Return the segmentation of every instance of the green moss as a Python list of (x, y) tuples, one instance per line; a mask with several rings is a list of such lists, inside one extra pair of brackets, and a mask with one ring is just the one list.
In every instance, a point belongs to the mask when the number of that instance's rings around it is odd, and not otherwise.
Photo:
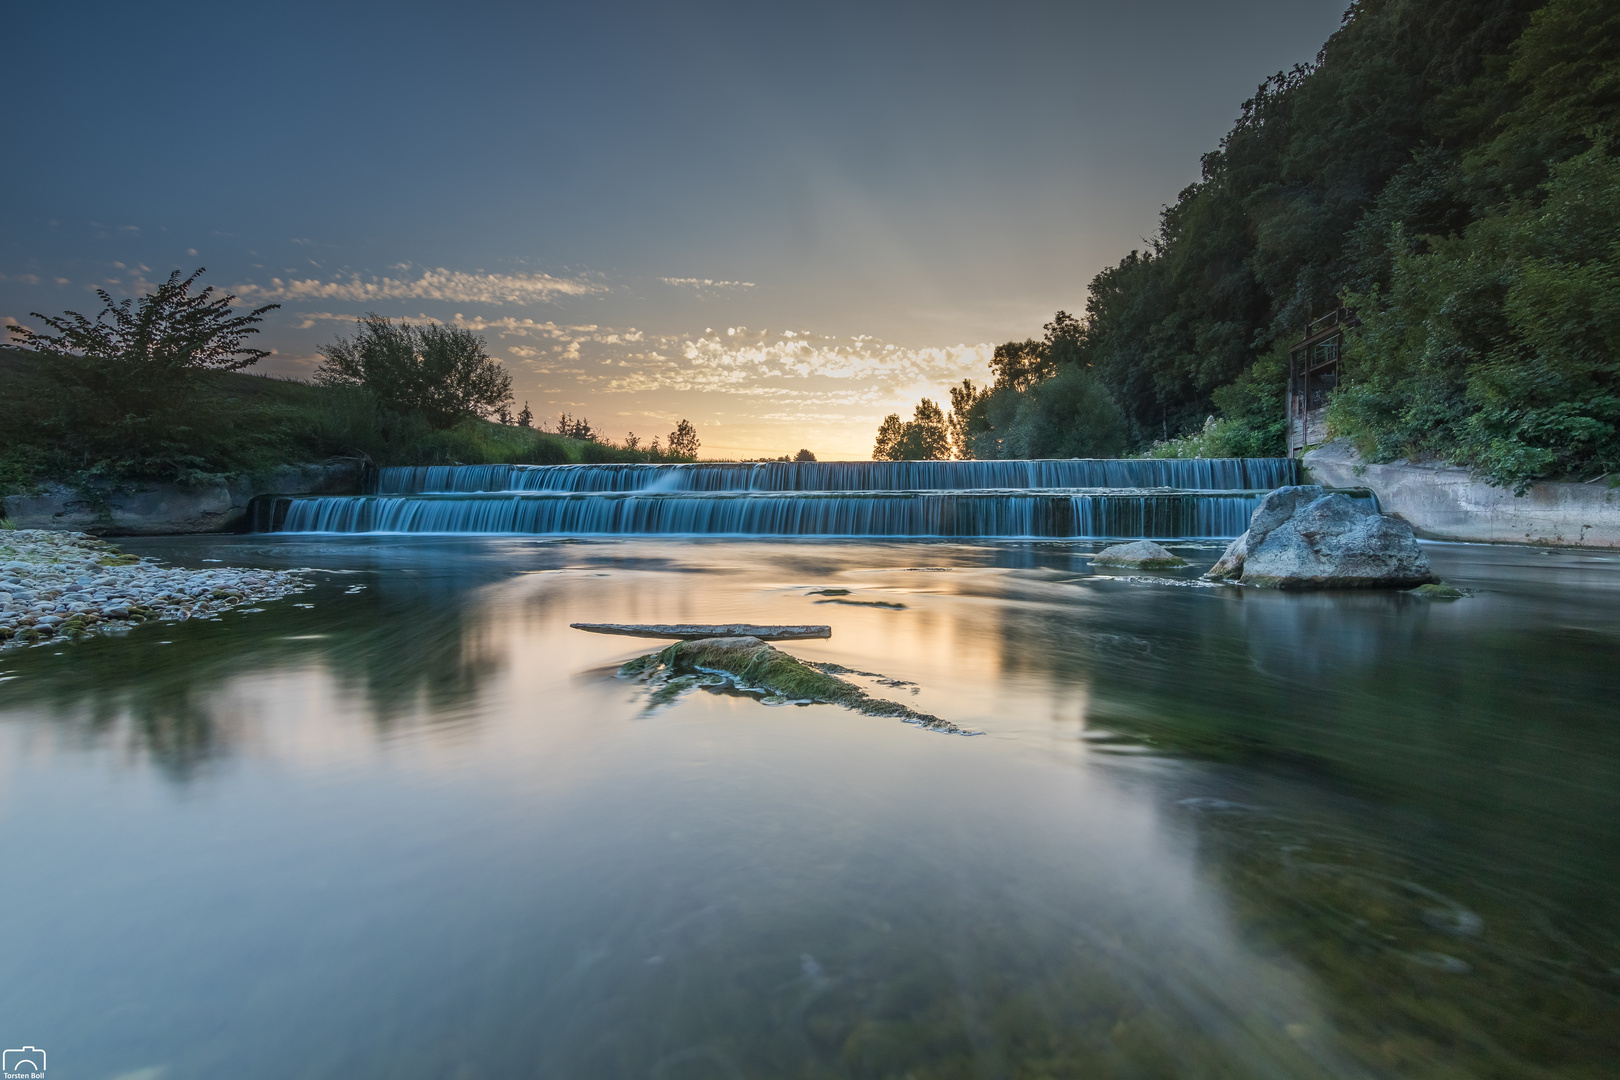
[(1452, 600), (1472, 596), (1470, 592), (1443, 582), (1437, 582), (1423, 585), (1409, 591), (1413, 594), (1436, 600)]
[(620, 676), (646, 681), (653, 685), (653, 705), (668, 703), (684, 691), (702, 685), (734, 684), (738, 689), (795, 702), (837, 704), (866, 715), (895, 717), (934, 730), (970, 735), (955, 724), (891, 701), (872, 697), (858, 687), (807, 664), (755, 637), (732, 637), (677, 642), (661, 651), (631, 660), (619, 669)]

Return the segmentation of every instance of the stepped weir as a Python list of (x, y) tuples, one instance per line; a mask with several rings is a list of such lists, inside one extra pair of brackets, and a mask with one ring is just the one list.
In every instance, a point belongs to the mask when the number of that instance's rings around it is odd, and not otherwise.
[(932, 462), (816, 462), (395, 467), (380, 469), (368, 495), (267, 497), (255, 509), (256, 531), (308, 533), (491, 533), (553, 535), (654, 535), (960, 538), (1225, 538), (1240, 535), (1264, 492), (1297, 481), (1297, 463), (1286, 458), (1257, 459), (1098, 459)]

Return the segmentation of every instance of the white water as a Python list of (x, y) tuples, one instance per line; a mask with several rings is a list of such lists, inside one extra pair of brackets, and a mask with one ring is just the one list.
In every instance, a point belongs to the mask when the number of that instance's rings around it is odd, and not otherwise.
[(1263, 491), (1294, 480), (1294, 464), (1284, 459), (1134, 460), (1076, 459), (978, 462), (859, 462), (665, 465), (459, 466), (382, 469), (371, 495), (284, 498), (261, 510), (262, 531), (342, 533), (507, 533), (547, 535), (642, 535), (928, 537), (1224, 538), (1241, 534)]

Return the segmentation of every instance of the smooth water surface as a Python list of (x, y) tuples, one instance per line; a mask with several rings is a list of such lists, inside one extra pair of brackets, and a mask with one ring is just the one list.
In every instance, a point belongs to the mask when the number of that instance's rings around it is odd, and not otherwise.
[[(1620, 560), (1608, 555), (1432, 545), (1436, 569), (1477, 596), (1445, 604), (1398, 594), (1287, 595), (1090, 571), (1087, 545), (274, 536), (127, 541), (125, 548), (189, 565), (318, 566), (318, 589), (251, 613), (140, 628), (124, 638), (0, 653), (0, 846), (5, 862), (0, 1038), (49, 1051), (52, 1080), (235, 1077), (1032, 1077), (1610, 1077), (1620, 1056)], [(787, 645), (797, 655), (856, 668), (869, 689), (985, 733), (966, 739), (823, 706), (769, 707), (746, 695), (699, 690), (656, 712), (615, 666), (656, 644), (568, 630), (574, 621), (830, 622), (832, 639)], [(1219, 547), (1178, 547), (1205, 567)]]

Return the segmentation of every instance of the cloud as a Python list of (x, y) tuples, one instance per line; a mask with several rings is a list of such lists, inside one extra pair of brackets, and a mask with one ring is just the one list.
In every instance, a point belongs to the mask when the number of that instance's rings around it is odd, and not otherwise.
[(15, 282), (30, 285), (38, 285), (42, 282), (39, 276), (32, 273), (8, 275), (0, 273), (0, 282)]
[(660, 281), (673, 287), (686, 287), (699, 290), (708, 289), (750, 289), (757, 286), (753, 282), (718, 280), (704, 278), (678, 277), (660, 277)]
[(966, 377), (985, 377), (993, 347), (986, 343), (911, 349), (882, 342), (868, 336), (840, 338), (795, 332), (753, 332), (734, 326), (724, 336), (714, 333), (676, 340), (669, 356), (652, 351), (633, 356), (633, 371), (615, 375), (603, 389), (610, 392), (644, 392), (658, 390), (723, 392), (751, 396), (777, 397), (823, 403), (869, 404), (892, 399), (898, 392), (922, 390), (937, 395), (940, 387)]
[(415, 278), (376, 277), (363, 278), (358, 274), (330, 280), (273, 278), (268, 286), (250, 283), (236, 287), (234, 291), (244, 298), (294, 301), (333, 300), (373, 303), (386, 300), (419, 299), (488, 304), (548, 302), (556, 298), (592, 295), (610, 291), (604, 283), (583, 278), (561, 278), (546, 274), (505, 274), (471, 273), (438, 268), (424, 270)]
[[(447, 324), (477, 333), (494, 332), (498, 337), (539, 338), (556, 342), (559, 350), (587, 342), (610, 345), (638, 344), (645, 340), (646, 335), (637, 328), (605, 328), (595, 324), (570, 325), (527, 318), (506, 317), (491, 319), (479, 316), (469, 317), (457, 312)], [(298, 329), (309, 329), (322, 321), (353, 323), (360, 317), (354, 314), (329, 312), (304, 312), (297, 315), (301, 320)], [(420, 313), (416, 315), (387, 315), (394, 321), (421, 325), (446, 322)], [(531, 349), (519, 355), (538, 355), (537, 351)]]

